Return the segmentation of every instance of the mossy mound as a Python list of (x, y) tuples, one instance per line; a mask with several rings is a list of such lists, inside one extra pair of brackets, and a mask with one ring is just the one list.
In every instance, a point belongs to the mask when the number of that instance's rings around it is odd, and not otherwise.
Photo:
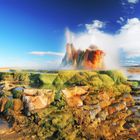
[(14, 76), (13, 77), (14, 73), (2, 72), (0, 74), (0, 80), (7, 81), (12, 81)]
[(0, 75), (0, 80), (2, 81), (17, 82), (21, 83), (22, 84), (29, 84), (30, 79), (29, 78), (30, 74), (28, 73), (23, 73), (25, 72), (21, 73), (17, 72), (13, 73), (9, 72), (1, 72)]
[(65, 86), (81, 86), (88, 85), (88, 82), (87, 82), (89, 75), (86, 73), (79, 72), (77, 73), (73, 76), (71, 77), (73, 78), (71, 78), (63, 84), (67, 85)]
[(54, 73), (46, 73), (36, 74), (32, 73), (30, 76), (30, 83), (31, 87), (46, 88), (52, 88), (52, 83), (56, 77), (58, 75)]
[(90, 85), (97, 89), (99, 89), (103, 86), (103, 82), (102, 81), (97, 74), (96, 76), (94, 76), (90, 77), (89, 82)]
[(42, 74), (40, 75), (40, 79), (42, 82), (43, 83), (42, 88), (50, 88), (51, 87), (53, 82), (57, 75), (58, 74), (51, 74), (45, 73), (47, 74)]
[(98, 89), (102, 87), (108, 87), (113, 85), (114, 83), (114, 82), (111, 77), (110, 77), (106, 74), (99, 74), (96, 72), (77, 72), (77, 73), (64, 83), (65, 88), (66, 87), (73, 86), (85, 86), (87, 85), (96, 87)]
[(57, 76), (54, 80), (52, 84), (57, 88), (59, 88), (63, 87), (66, 82), (70, 79), (71, 79), (71, 76), (72, 78), (75, 74), (76, 73), (78, 72), (76, 71), (60, 71)]
[(109, 70), (111, 71), (100, 71), (100, 74), (106, 74), (111, 77), (116, 84), (124, 83), (127, 82), (127, 79), (121, 71), (113, 70)]
[(56, 77), (57, 75), (57, 73), (28, 73), (24, 72), (20, 73), (21, 72), (9, 73), (11, 72), (7, 73), (9, 72), (4, 72), (0, 73), (0, 81), (6, 81), (13, 84), (24, 85), (28, 85), (32, 87), (41, 88), (52, 88), (52, 83)]

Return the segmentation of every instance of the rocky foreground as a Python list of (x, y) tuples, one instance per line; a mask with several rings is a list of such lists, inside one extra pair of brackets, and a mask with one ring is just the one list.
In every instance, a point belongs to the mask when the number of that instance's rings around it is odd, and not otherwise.
[[(1, 74), (0, 111), (1, 116), (7, 121), (10, 126), (9, 128), (4, 130), (5, 131), (0, 130), (0, 139), (24, 139), (29, 140), (33, 139), (38, 140), (38, 139), (45, 140), (139, 140), (140, 134), (140, 114), (139, 105), (136, 101), (138, 100), (132, 97), (139, 96), (139, 90), (136, 91), (135, 84), (129, 81), (118, 71), (100, 71), (96, 72), (88, 71), (61, 71), (54, 76), (50, 74), (38, 76), (31, 74), (23, 74), (27, 76), (26, 77), (21, 74), (14, 76), (18, 74)], [(48, 80), (51, 85), (49, 87)]]

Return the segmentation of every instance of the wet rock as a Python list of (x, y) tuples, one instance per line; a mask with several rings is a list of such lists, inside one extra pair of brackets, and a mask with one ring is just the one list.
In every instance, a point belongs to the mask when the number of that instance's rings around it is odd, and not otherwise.
[(4, 92), (2, 91), (0, 91), (0, 97), (4, 96)]
[(38, 89), (24, 89), (24, 92), (25, 94), (30, 96), (37, 95)]
[(110, 99), (109, 95), (105, 92), (100, 92), (100, 95), (99, 93), (98, 98), (100, 101), (105, 100), (109, 101)]
[(131, 124), (132, 123), (125, 123), (123, 127), (126, 129), (129, 129), (133, 127)]
[(90, 116), (92, 120), (95, 119), (96, 115), (101, 111), (101, 108), (98, 104), (94, 109), (90, 111)]
[(13, 110), (16, 112), (20, 112), (23, 108), (23, 104), (21, 100), (19, 99), (14, 99), (13, 102)]
[[(73, 86), (77, 85), (74, 80), (71, 87), (65, 85), (62, 89), (60, 88), (56, 91), (56, 95), (52, 90), (40, 89), (24, 89), (22, 101), (18, 98), (12, 99), (13, 105), (12, 109), (9, 110), (14, 114), (11, 116), (15, 118), (15, 129), (17, 132), (21, 132), (29, 136), (30, 139), (33, 135), (37, 139), (65, 139), (69, 138), (74, 139), (80, 139), (97, 140), (101, 139), (112, 140), (128, 140), (125, 138), (133, 138), (138, 139), (139, 125), (139, 112), (137, 107), (133, 108), (131, 113), (130, 107), (134, 105), (132, 96), (129, 94), (130, 90), (130, 86), (123, 80), (119, 77), (113, 76), (112, 78), (114, 82), (109, 82), (108, 86), (106, 86), (106, 78), (108, 82), (107, 76), (102, 76), (98, 73), (96, 74), (97, 77), (95, 78), (88, 76), (88, 74), (84, 73), (85, 77), (90, 79), (94, 84), (86, 86)], [(7, 102), (4, 98), (0, 98), (0, 102), (1, 104), (0, 108), (3, 112), (7, 106)], [(96, 89), (96, 84), (98, 85), (96, 78), (101, 78), (100, 79), (102, 84), (97, 87)], [(18, 112), (22, 109), (22, 102), (23, 106), (24, 115)], [(113, 75), (110, 71), (109, 74)], [(84, 76), (81, 73), (80, 76)], [(65, 79), (66, 82), (69, 79)], [(53, 99), (55, 94), (55, 100)], [(83, 77), (80, 79), (84, 79)], [(63, 78), (63, 71), (62, 76)]]
[(87, 89), (88, 91), (89, 87), (85, 86), (80, 87), (76, 86), (71, 88), (67, 88), (63, 90), (62, 91), (62, 92), (64, 95), (66, 99), (67, 103), (70, 107), (73, 107), (76, 106), (74, 107), (78, 106), (76, 107), (81, 106), (83, 105), (83, 100), (82, 102), (81, 96), (87, 93)]
[(6, 86), (5, 85), (4, 83), (0, 83), (0, 90), (4, 90), (2, 89)]
[(16, 85), (11, 83), (8, 81), (4, 81), (3, 83), (4, 85), (3, 90), (7, 91), (11, 91), (12, 89), (16, 87)]
[(5, 110), (5, 106), (8, 100), (8, 98), (4, 97), (2, 98), (0, 98), (0, 112), (3, 112)]
[(112, 103), (109, 101), (105, 100), (103, 101), (102, 101), (99, 103), (102, 109), (103, 108), (104, 108), (110, 105)]
[(102, 121), (107, 119), (105, 118), (109, 115), (107, 110), (103, 110), (98, 114), (98, 119), (99, 117)]
[(83, 101), (82, 101), (80, 96), (76, 96), (76, 95), (72, 97), (66, 99), (67, 103), (70, 107), (78, 107), (83, 106)]
[(85, 94), (86, 92), (87, 94), (87, 90), (90, 88), (87, 86), (78, 86), (80, 87), (76, 86), (75, 87), (69, 88), (67, 88), (63, 90), (62, 91), (66, 97), (67, 98), (68, 98), (78, 95), (80, 96)]
[[(37, 89), (39, 90), (28, 90), (30, 91), (28, 95), (28, 93), (26, 93), (23, 95), (23, 99), (24, 107), (29, 109), (29, 111), (34, 110), (45, 108), (47, 106), (54, 100), (54, 92), (50, 90), (41, 90)], [(27, 89), (26, 91), (28, 91)], [(38, 96), (37, 94), (38, 92)]]

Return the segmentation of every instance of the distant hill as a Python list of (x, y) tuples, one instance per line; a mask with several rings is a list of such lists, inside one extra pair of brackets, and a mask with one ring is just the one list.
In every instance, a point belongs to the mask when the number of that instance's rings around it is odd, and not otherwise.
[(0, 70), (0, 72), (10, 71), (10, 68), (6, 67), (1, 67)]

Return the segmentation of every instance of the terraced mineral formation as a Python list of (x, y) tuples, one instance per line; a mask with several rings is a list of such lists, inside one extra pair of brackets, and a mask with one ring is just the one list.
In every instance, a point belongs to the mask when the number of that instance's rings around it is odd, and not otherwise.
[(0, 108), (1, 114), (7, 118), (8, 122), (12, 122), (12, 132), (25, 139), (39, 139), (46, 140), (52, 139), (81, 140), (135, 140), (139, 140), (140, 135), (140, 125), (139, 118), (137, 113), (133, 111), (135, 103), (134, 99), (131, 94), (133, 93), (132, 88), (132, 83), (127, 81), (126, 77), (124, 77), (122, 73), (118, 71), (100, 71), (96, 72), (92, 71), (62, 71), (57, 74), (56, 78), (52, 80), (53, 89), (49, 89), (27, 88), (20, 92), (15, 92), (15, 90), (12, 91), (13, 99), (5, 96), (0, 97)]

